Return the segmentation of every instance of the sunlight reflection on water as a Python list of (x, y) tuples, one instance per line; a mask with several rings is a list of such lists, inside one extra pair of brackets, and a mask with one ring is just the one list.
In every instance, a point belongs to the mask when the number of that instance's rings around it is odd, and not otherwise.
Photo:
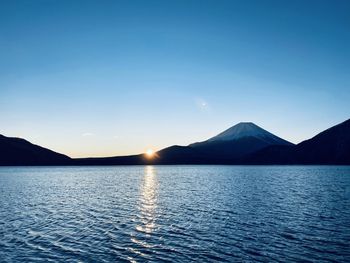
[(155, 222), (156, 220), (156, 215), (155, 211), (157, 206), (158, 186), (156, 174), (156, 169), (152, 166), (145, 166), (145, 172), (141, 186), (140, 204), (139, 211), (140, 209), (141, 224), (136, 227), (137, 230), (148, 234), (152, 233), (156, 226)]
[[(146, 248), (151, 248), (154, 246), (147, 242), (147, 238), (151, 238), (151, 234), (156, 228), (156, 212), (158, 196), (158, 183), (157, 179), (156, 170), (154, 166), (146, 166), (144, 170), (144, 174), (142, 180), (140, 184), (139, 207), (138, 206), (139, 214), (138, 216), (140, 221), (136, 226), (136, 230), (140, 233), (144, 235), (145, 239), (139, 237), (137, 238), (134, 236), (130, 238), (132, 242), (139, 247)], [(141, 251), (133, 251), (136, 255), (140, 255)], [(135, 259), (129, 257), (130, 262), (136, 262)]]

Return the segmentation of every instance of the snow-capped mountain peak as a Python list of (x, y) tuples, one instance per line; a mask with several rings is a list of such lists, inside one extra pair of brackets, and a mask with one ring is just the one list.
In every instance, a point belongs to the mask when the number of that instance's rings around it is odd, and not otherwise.
[(263, 129), (255, 124), (251, 122), (241, 122), (237, 124), (217, 135), (209, 139), (208, 142), (219, 141), (228, 141), (240, 139), (246, 137), (253, 137), (262, 139), (272, 141), (280, 142), (285, 141), (282, 139)]

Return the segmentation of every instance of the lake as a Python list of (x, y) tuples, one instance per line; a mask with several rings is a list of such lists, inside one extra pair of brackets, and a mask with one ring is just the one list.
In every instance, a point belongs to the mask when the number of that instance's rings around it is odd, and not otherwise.
[(291, 262), (350, 262), (350, 166), (112, 166), (104, 167), (0, 167), (0, 262), (177, 262), (270, 262), (274, 261)]

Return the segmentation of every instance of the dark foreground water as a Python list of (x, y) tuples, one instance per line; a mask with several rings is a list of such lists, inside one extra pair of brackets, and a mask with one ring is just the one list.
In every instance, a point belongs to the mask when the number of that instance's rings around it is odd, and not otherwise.
[(127, 166), (121, 167), (52, 167), (0, 168), (0, 262), (7, 262), (155, 262), (226, 262), (278, 261), (287, 262), (350, 262), (350, 167), (284, 166), (260, 166), (256, 167), (232, 166)]

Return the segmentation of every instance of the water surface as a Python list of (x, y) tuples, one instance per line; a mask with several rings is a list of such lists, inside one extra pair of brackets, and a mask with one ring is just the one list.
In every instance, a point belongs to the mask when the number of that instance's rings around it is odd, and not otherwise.
[(124, 262), (242, 262), (262, 261), (303, 262), (350, 262), (350, 167), (323, 166), (132, 166), (116, 166), (112, 167), (0, 167), (0, 262), (108, 262), (113, 261)]

